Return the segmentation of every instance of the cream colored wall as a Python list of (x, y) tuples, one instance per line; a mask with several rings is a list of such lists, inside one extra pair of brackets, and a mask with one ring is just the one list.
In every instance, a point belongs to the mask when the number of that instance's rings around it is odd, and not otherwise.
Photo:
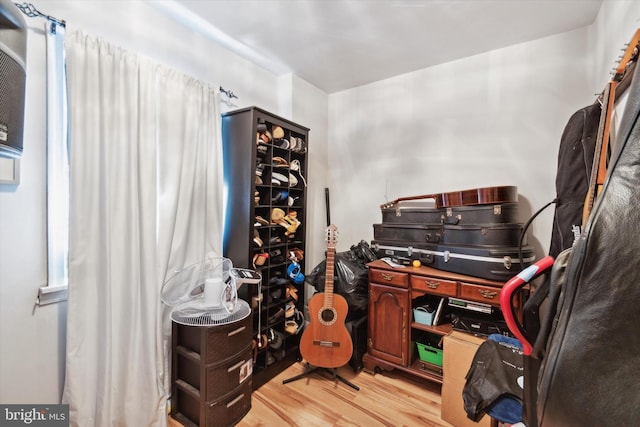
[[(521, 218), (523, 222), (536, 210), (554, 198), (557, 148), (564, 125), (574, 111), (593, 101), (585, 74), (587, 29), (584, 28), (414, 72), (329, 96), (330, 156), (334, 161), (329, 168), (329, 182), (339, 197), (335, 204), (336, 217), (350, 241), (362, 236), (373, 237), (371, 224), (381, 221), (379, 205), (403, 196), (435, 193), (489, 186), (518, 185)], [(533, 241), (540, 253), (548, 247), (552, 215), (550, 210), (533, 223)]]
[[(333, 194), (332, 215), (341, 231), (342, 245), (373, 237), (372, 224), (381, 222), (379, 205), (399, 197), (497, 185), (518, 185), (521, 205), (520, 219), (523, 223), (538, 209), (554, 198), (558, 148), (563, 129), (572, 113), (593, 102), (610, 77), (609, 72), (620, 52), (640, 25), (640, 2), (629, 0), (605, 0), (594, 24), (588, 27), (501, 49), (399, 76), (338, 93), (329, 96), (329, 185)], [(547, 254), (554, 209), (550, 207), (536, 219), (531, 228), (530, 239), (538, 255)]]
[(611, 77), (610, 73), (617, 64), (619, 57), (636, 32), (640, 27), (640, 2), (633, 0), (604, 0), (595, 22), (589, 28), (589, 59), (592, 66), (590, 77), (591, 88), (593, 93), (598, 93), (602, 91), (606, 83)]

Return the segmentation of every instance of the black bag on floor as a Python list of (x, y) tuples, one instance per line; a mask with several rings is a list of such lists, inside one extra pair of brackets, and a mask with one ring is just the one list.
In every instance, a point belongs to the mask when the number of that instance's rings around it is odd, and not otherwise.
[[(334, 277), (334, 292), (342, 296), (347, 300), (349, 311), (347, 317), (347, 321), (354, 319), (358, 319), (367, 313), (368, 305), (368, 270), (366, 264), (376, 259), (375, 253), (371, 249), (365, 241), (361, 241), (358, 245), (353, 245), (349, 251), (341, 252), (335, 254)], [(305, 276), (305, 281), (312, 286), (319, 292), (323, 292), (326, 278), (326, 261), (322, 260), (310, 273)]]

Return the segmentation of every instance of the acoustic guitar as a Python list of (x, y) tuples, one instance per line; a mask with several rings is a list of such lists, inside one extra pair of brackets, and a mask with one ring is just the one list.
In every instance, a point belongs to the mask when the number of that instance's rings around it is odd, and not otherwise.
[(385, 209), (390, 208), (403, 201), (419, 200), (424, 199), (434, 199), (436, 208), (441, 208), (490, 204), (517, 202), (518, 198), (517, 186), (496, 186), (494, 187), (487, 187), (458, 191), (442, 193), (414, 196), (399, 198), (389, 203), (381, 205), (381, 209)]
[(345, 326), (345, 321), (348, 310), (348, 304), (344, 297), (334, 294), (334, 282), (335, 250), (337, 239), (337, 229), (335, 225), (330, 225), (327, 229), (327, 241), (326, 274), (324, 292), (315, 294), (308, 302), (308, 308), (310, 323), (305, 327), (300, 343), (300, 351), (302, 356), (310, 365), (325, 368), (335, 368), (343, 366), (350, 360), (353, 350), (352, 340)]

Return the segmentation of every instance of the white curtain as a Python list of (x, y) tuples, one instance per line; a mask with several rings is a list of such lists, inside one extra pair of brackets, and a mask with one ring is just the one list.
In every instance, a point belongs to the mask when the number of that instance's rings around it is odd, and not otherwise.
[(70, 404), (71, 426), (166, 426), (166, 404), (169, 386), (169, 322), (160, 300), (161, 284), (177, 269), (210, 256), (221, 256), (222, 238), (222, 162), (217, 92), (213, 87), (81, 32), (75, 32), (66, 39), (69, 104), (70, 195), (69, 282), (66, 373), (63, 402)]

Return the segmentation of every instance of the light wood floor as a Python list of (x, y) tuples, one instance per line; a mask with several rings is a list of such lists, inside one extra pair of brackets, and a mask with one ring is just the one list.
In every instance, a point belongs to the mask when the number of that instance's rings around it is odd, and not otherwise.
[(369, 427), (382, 426), (419, 426), (452, 427), (449, 423), (442, 421), (440, 417), (440, 408), (441, 402), (439, 385), (424, 381), (420, 382), (396, 372), (386, 372), (374, 375), (365, 372), (355, 373), (348, 365), (338, 370), (339, 374), (359, 387), (360, 392), (339, 381), (334, 382), (329, 372), (321, 371), (317, 372), (308, 377), (286, 384), (281, 384), (284, 380), (304, 372), (304, 363), (295, 363), (252, 394), (252, 408), (237, 426), (242, 427), (305, 426), (365, 426)]

